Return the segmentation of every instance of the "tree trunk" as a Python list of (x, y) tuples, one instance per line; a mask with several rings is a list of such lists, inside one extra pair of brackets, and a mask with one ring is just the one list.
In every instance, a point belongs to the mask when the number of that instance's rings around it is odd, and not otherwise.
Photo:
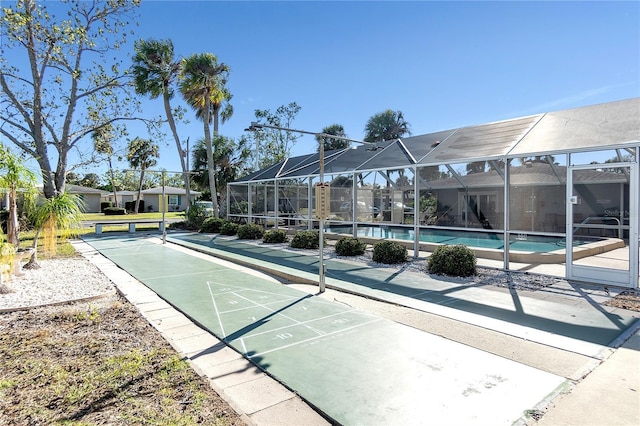
[[(174, 119), (172, 114), (169, 99), (168, 92), (165, 88), (164, 95), (164, 103), (165, 113), (167, 117), (168, 122), (173, 135), (180, 158), (183, 175), (183, 180), (185, 185), (185, 189), (187, 200), (187, 211), (191, 205), (190, 184), (190, 177), (188, 168), (187, 168), (183, 153), (182, 146), (178, 135), (177, 130)], [(187, 151), (187, 155), (189, 154)]]
[(23, 269), (40, 269), (40, 266), (37, 260), (37, 244), (40, 233), (42, 228), (38, 228), (35, 234), (34, 239), (32, 245), (32, 249), (33, 247), (34, 251), (30, 259), (23, 267)]
[[(219, 117), (218, 109), (217, 108), (213, 118), (214, 132), (214, 138), (217, 138), (218, 135)], [(216, 212), (215, 217), (218, 218), (219, 205), (219, 201), (218, 197), (217, 192), (212, 192), (212, 198), (214, 211)], [(213, 152), (212, 155), (212, 161), (211, 168), (213, 175), (213, 186), (216, 190), (215, 173), (215, 165), (213, 159)]]
[(139, 210), (139, 206), (141, 193), (143, 182), (145, 170), (143, 167), (141, 170), (141, 174), (138, 191), (137, 198), (135, 204), (134, 210), (134, 214), (138, 214)]
[(17, 191), (14, 187), (9, 190), (9, 216), (7, 226), (7, 241), (11, 244), (17, 247), (19, 246), (19, 226), (17, 204)]
[(203, 118), (205, 138), (207, 153), (207, 164), (212, 203), (213, 205), (213, 217), (218, 218), (218, 207), (216, 190), (214, 165), (211, 135), (209, 124), (210, 101), (208, 95), (205, 99), (204, 114)]
[(112, 188), (114, 197), (114, 207), (118, 207), (117, 196), (117, 192), (116, 190), (115, 179), (112, 164), (111, 155), (109, 155), (108, 158), (109, 169), (111, 177)]

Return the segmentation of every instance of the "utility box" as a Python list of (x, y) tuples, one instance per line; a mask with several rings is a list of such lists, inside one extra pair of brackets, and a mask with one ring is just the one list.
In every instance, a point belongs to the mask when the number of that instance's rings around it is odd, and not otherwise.
[(321, 220), (325, 220), (329, 218), (330, 212), (330, 183), (317, 183), (315, 186), (315, 215), (316, 219)]

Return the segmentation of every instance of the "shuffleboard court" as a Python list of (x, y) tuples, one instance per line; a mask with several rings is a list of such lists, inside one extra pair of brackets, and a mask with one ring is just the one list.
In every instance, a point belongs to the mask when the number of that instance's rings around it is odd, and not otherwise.
[(340, 424), (349, 425), (430, 424), (512, 424), (528, 409), (532, 408), (563, 382), (563, 378), (436, 336), (285, 286), (270, 278), (170, 244), (162, 245), (158, 238), (119, 236), (86, 237), (85, 241), (217, 337), (223, 340)]

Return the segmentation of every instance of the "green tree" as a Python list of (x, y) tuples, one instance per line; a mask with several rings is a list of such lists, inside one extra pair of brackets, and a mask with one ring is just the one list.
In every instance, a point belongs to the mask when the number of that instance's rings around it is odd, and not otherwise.
[(13, 154), (7, 147), (0, 143), (0, 187), (8, 193), (8, 204), (9, 216), (7, 226), (7, 241), (12, 244), (17, 248), (19, 244), (19, 227), (18, 206), (17, 202), (18, 198), (18, 192), (22, 192), (26, 201), (35, 197), (36, 191), (36, 181), (35, 174), (26, 166), (21, 158)]
[(179, 87), (184, 98), (191, 107), (195, 110), (198, 117), (202, 120), (204, 128), (204, 135), (207, 151), (207, 160), (210, 190), (212, 195), (214, 217), (218, 217), (219, 206), (215, 182), (215, 168), (210, 125), (213, 118), (214, 130), (214, 135), (218, 134), (218, 117), (221, 107), (230, 99), (230, 95), (225, 86), (229, 75), (229, 67), (223, 63), (219, 64), (216, 56), (210, 53), (193, 54), (182, 61)]
[(159, 147), (150, 140), (137, 137), (129, 143), (127, 158), (131, 167), (140, 170), (140, 177), (137, 198), (135, 204), (134, 213), (137, 214), (138, 212), (145, 172), (147, 169), (156, 165), (159, 154)]
[[(138, 173), (131, 171), (126, 171), (114, 170), (113, 175), (115, 176), (112, 182), (109, 175), (105, 175), (107, 183), (99, 188), (100, 189), (111, 192), (118, 191), (136, 191), (139, 186), (139, 179), (140, 177)], [(161, 179), (159, 174), (149, 174), (145, 173), (143, 184), (142, 186), (143, 190), (160, 185), (160, 181)]]
[[(213, 152), (215, 168), (216, 187), (221, 195), (221, 199), (226, 197), (226, 192), (227, 184), (248, 173), (247, 166), (247, 161), (252, 154), (250, 144), (247, 138), (243, 137), (237, 140), (221, 136), (216, 136), (213, 142), (214, 148)], [(207, 163), (206, 142), (203, 138), (197, 141), (193, 156), (193, 172), (202, 172), (194, 174), (194, 182), (203, 193), (203, 198), (206, 200), (209, 186), (207, 170)]]
[[(126, 73), (120, 71), (120, 64), (115, 53), (126, 40), (130, 16), (141, 0), (84, 1), (72, 0), (55, 5), (65, 9), (58, 15), (47, 10), (47, 2), (32, 0), (19, 0), (3, 8), (1, 31), (3, 58), (6, 52), (11, 51), (16, 60), (0, 59), (0, 85), (3, 93), (0, 121), (4, 123), (0, 128), (0, 134), (38, 162), (42, 175), (44, 195), (48, 198), (64, 191), (69, 152), (74, 149), (82, 153), (81, 146), (92, 132), (110, 123), (122, 123), (136, 118), (133, 110), (138, 105), (127, 101), (131, 95)], [(24, 57), (28, 65), (17, 67)]]
[[(318, 147), (317, 149), (319, 152), (319, 144), (324, 142), (324, 151), (345, 149), (350, 147), (350, 143), (348, 140), (332, 138), (328, 137), (316, 136), (316, 139), (318, 143)], [(342, 125), (338, 124), (333, 124), (323, 128), (321, 133), (325, 134), (330, 135), (338, 136), (342, 138), (346, 138), (347, 136)]]
[(410, 124), (405, 120), (401, 111), (395, 111), (388, 109), (386, 111), (373, 115), (368, 121), (365, 127), (365, 134), (364, 141), (371, 142), (378, 142), (397, 139), (411, 134), (410, 129)]
[[(297, 133), (283, 130), (269, 129), (256, 129), (252, 131), (252, 136), (254, 143), (254, 160), (255, 168), (259, 169), (270, 166), (288, 157), (292, 148), (297, 140), (301, 135)], [(294, 101), (286, 105), (280, 105), (273, 114), (270, 110), (255, 110), (256, 122), (284, 128), (292, 128), (293, 122), (296, 116), (301, 109)]]
[(79, 180), (78, 185), (90, 188), (96, 188), (96, 189), (100, 187), (100, 177), (95, 173), (86, 173), (83, 178)]
[(180, 72), (181, 62), (175, 59), (173, 44), (171, 40), (150, 40), (138, 40), (135, 44), (135, 52), (132, 70), (136, 92), (143, 95), (148, 95), (152, 100), (162, 96), (165, 114), (168, 123), (176, 145), (177, 152), (181, 162), (182, 176), (186, 193), (187, 200), (191, 201), (190, 188), (190, 180), (181, 142), (176, 127), (175, 116), (182, 117), (183, 113), (182, 109), (173, 110), (171, 104), (174, 94), (174, 87)]
[(471, 162), (466, 164), (466, 170), (468, 174), (479, 173), (483, 173), (485, 170), (487, 163), (486, 161), (479, 161), (475, 162)]
[(114, 181), (115, 179), (113, 165), (112, 161), (115, 154), (113, 144), (115, 137), (112, 124), (110, 123), (96, 130), (92, 133), (92, 137), (94, 144), (94, 148), (96, 152), (106, 157), (109, 169), (110, 180), (112, 184), (114, 199), (114, 207), (117, 207), (116, 187)]
[(30, 210), (30, 219), (36, 230), (32, 246), (34, 252), (29, 261), (24, 267), (27, 269), (37, 269), (40, 267), (37, 261), (37, 247), (40, 234), (44, 232), (44, 244), (45, 252), (56, 254), (56, 244), (59, 234), (61, 239), (68, 237), (73, 229), (79, 227), (85, 207), (84, 201), (75, 195), (64, 192), (51, 198), (45, 199), (37, 204), (34, 208)]

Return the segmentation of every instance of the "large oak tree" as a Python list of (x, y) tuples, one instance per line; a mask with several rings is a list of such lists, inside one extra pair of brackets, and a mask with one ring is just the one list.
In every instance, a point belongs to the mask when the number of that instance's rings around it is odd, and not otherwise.
[(129, 21), (140, 1), (136, 0), (70, 0), (58, 2), (45, 2), (33, 0), (19, 0), (14, 4), (3, 8), (1, 20), (2, 54), (0, 60), (0, 85), (2, 92), (0, 103), (0, 134), (23, 152), (37, 161), (41, 170), (45, 197), (50, 198), (64, 191), (69, 155), (72, 150), (84, 155), (92, 151), (91, 134), (111, 124), (113, 132), (127, 120), (137, 119), (131, 108), (137, 106), (130, 96), (130, 87), (127, 74), (121, 68), (117, 51), (127, 41)]

